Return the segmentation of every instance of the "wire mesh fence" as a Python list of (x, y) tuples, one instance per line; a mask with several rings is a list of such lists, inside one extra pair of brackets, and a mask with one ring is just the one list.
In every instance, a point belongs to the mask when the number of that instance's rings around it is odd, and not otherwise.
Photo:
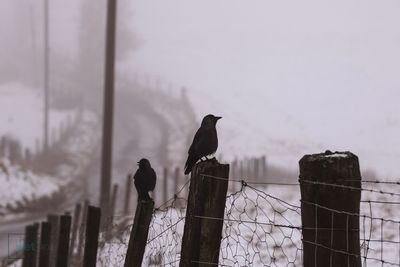
[[(300, 266), (304, 265), (303, 252), (303, 245), (311, 245), (317, 254), (324, 253), (332, 261), (336, 253), (360, 259), (363, 266), (400, 266), (400, 215), (398, 211), (399, 197), (396, 192), (400, 184), (395, 181), (363, 181), (363, 188), (325, 183), (313, 183), (317, 186), (336, 187), (347, 190), (361, 190), (361, 214), (346, 212), (301, 199), (299, 191), (300, 183), (258, 182), (247, 180), (229, 180), (235, 184), (236, 189), (229, 192), (226, 198), (224, 219), (198, 216), (201, 220), (223, 220), (223, 227), (219, 262), (218, 266)], [(181, 254), (181, 245), (185, 220), (187, 199), (183, 197), (182, 190), (186, 190), (189, 185), (188, 181), (173, 197), (160, 206), (154, 209), (147, 242), (143, 266), (178, 266)], [(111, 232), (108, 239), (106, 233), (101, 234), (97, 262), (99, 266), (123, 266), (129, 241), (129, 236), (132, 226), (133, 216), (115, 216), (110, 226)], [(302, 205), (308, 205), (320, 211), (325, 209), (332, 224), (325, 228), (319, 225), (309, 228), (303, 227), (301, 219)], [(361, 255), (357, 255), (349, 251), (336, 249), (333, 243), (341, 230), (347, 233), (357, 232), (359, 235)], [(331, 226), (340, 216), (347, 218), (355, 217), (359, 220), (360, 228), (355, 230), (348, 227), (337, 229)], [(304, 231), (324, 230), (329, 232), (330, 239), (326, 242), (322, 242), (317, 238), (313, 241), (303, 240)], [(208, 176), (207, 179), (225, 179), (227, 178)], [(343, 266), (352, 266), (350, 262)], [(345, 237), (344, 242), (348, 242)]]
[[(179, 263), (181, 246), (187, 199), (184, 197), (185, 191), (189, 185), (189, 180), (167, 201), (154, 209), (150, 226), (148, 238), (142, 266), (177, 266)], [(99, 248), (97, 266), (124, 266), (129, 240), (130, 233), (132, 229), (133, 216), (113, 216), (117, 219), (108, 227), (111, 229), (113, 237), (108, 241), (103, 238)]]
[(224, 222), (223, 234), (221, 246), (220, 263), (225, 266), (293, 266), (300, 265), (301, 259), (301, 229), (297, 226), (300, 222), (300, 207), (291, 204), (279, 198), (273, 196), (248, 184), (243, 181), (240, 191), (231, 193), (227, 198)]
[[(231, 180), (232, 183), (241, 183), (241, 188), (227, 196), (226, 208), (219, 264), (223, 266), (299, 266), (303, 265), (302, 252), (304, 243), (315, 246), (316, 253), (325, 253), (332, 259), (334, 254), (343, 254), (347, 256), (361, 258), (362, 266), (400, 266), (400, 225), (398, 209), (398, 201), (399, 194), (395, 192), (399, 183), (395, 181), (363, 181), (364, 186), (360, 189), (355, 187), (308, 181), (306, 182), (317, 186), (334, 187), (347, 190), (361, 190), (363, 197), (361, 201), (361, 214), (344, 212), (343, 210), (336, 210), (314, 203), (301, 200), (298, 190), (300, 183), (263, 182), (238, 180)], [(304, 228), (301, 224), (301, 204), (309, 205), (329, 212), (332, 225), (324, 229), (317, 225), (313, 228)], [(339, 230), (348, 233), (356, 231), (360, 234), (361, 250), (361, 256), (349, 252), (335, 249), (333, 241)], [(331, 246), (325, 246), (317, 239), (313, 242), (306, 241), (301, 237), (304, 230), (312, 231), (323, 230), (330, 231)], [(332, 227), (334, 219), (344, 214), (348, 219), (355, 215), (360, 222), (360, 229), (351, 229), (347, 228), (337, 229)], [(214, 177), (207, 175), (211, 179), (226, 179), (221, 177)], [(220, 218), (202, 218), (218, 220)], [(281, 195), (275, 196), (267, 192)], [(349, 261), (347, 266), (352, 266)], [(367, 185), (373, 185), (372, 189)], [(348, 238), (343, 242), (349, 242)], [(263, 189), (258, 188), (263, 185)]]
[[(203, 220), (223, 220), (223, 227), (219, 262), (218, 266), (300, 266), (304, 265), (303, 252), (303, 246), (311, 245), (317, 254), (322, 253), (331, 259), (331, 266), (335, 255), (342, 254), (348, 257), (360, 258), (363, 266), (400, 266), (400, 214), (397, 207), (400, 202), (398, 191), (400, 184), (395, 181), (363, 181), (361, 189), (357, 187), (307, 181), (315, 186), (336, 187), (345, 190), (362, 190), (361, 214), (337, 210), (312, 202), (301, 200), (299, 187), (300, 183), (291, 183), (246, 181), (237, 179), (229, 181), (236, 184), (226, 197), (226, 204), (224, 218), (219, 218), (196, 216)], [(171, 199), (154, 210), (149, 232), (144, 259), (143, 266), (179, 266), (181, 251), (181, 245), (185, 220), (187, 199), (180, 196), (181, 191), (189, 187), (187, 182)], [(99, 249), (98, 258), (99, 266), (123, 266), (130, 233), (132, 225), (117, 222), (112, 226), (114, 230), (112, 239), (104, 242)], [(324, 226), (307, 227), (302, 226), (301, 210), (302, 206), (308, 205), (327, 212), (332, 225)], [(361, 254), (357, 255), (349, 250), (340, 250), (335, 248), (335, 238), (343, 231), (350, 235), (353, 231), (359, 234)], [(360, 225), (360, 229), (352, 229), (348, 226), (338, 229), (333, 228), (333, 222), (341, 216), (348, 218), (357, 217)], [(329, 232), (330, 240), (321, 241), (317, 236), (313, 242), (302, 239), (304, 231), (316, 231), (323, 230)], [(206, 179), (227, 179), (206, 175)], [(350, 260), (345, 266), (351, 266)], [(132, 217), (124, 220), (132, 221)], [(344, 242), (350, 242), (345, 238)]]

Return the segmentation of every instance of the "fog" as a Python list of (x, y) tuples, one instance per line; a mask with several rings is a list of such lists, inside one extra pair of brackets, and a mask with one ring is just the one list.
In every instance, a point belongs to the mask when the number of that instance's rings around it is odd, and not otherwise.
[[(220, 126), (222, 139), (220, 153), (229, 158), (267, 154), (272, 162), (296, 170), (297, 161), (302, 155), (327, 149), (353, 151), (361, 157), (363, 165), (385, 176), (398, 175), (397, 166), (400, 144), (396, 135), (400, 126), (398, 115), (399, 85), (398, 76), (400, 57), (398, 50), (400, 36), (398, 27), (399, 19), (395, 12), (399, 6), (398, 1), (387, 1), (383, 4), (375, 1), (302, 1), (298, 3), (287, 3), (271, 1), (253, 1), (246, 3), (239, 1), (212, 1), (192, 2), (174, 0), (170, 1), (119, 1), (119, 25), (126, 31), (117, 36), (117, 43), (124, 48), (119, 50), (117, 73), (129, 77), (158, 77), (165, 86), (170, 83), (187, 88), (189, 97), (195, 108), (198, 120), (205, 114), (216, 113), (225, 117)], [(102, 94), (101, 81), (104, 43), (105, 1), (98, 1), (97, 7), (85, 14), (81, 1), (58, 1), (50, 2), (49, 11), (50, 29), (51, 81), (67, 79), (74, 64), (80, 64), (98, 83), (94, 90), (100, 104)], [(43, 42), (42, 20), (43, 16), (42, 5), (35, 1), (3, 1), (1, 5), (2, 81), (14, 81), (21, 77), (38, 89), (41, 85)], [(95, 23), (91, 47), (97, 47), (85, 62), (81, 60), (80, 40), (86, 26), (85, 22)], [(134, 40), (124, 46), (128, 31)], [(250, 144), (244, 141), (250, 137), (254, 141)]]
[[(234, 131), (235, 137), (229, 145), (233, 153), (244, 154), (251, 146), (251, 153), (276, 150), (285, 156), (268, 155), (278, 163), (295, 166), (301, 155), (325, 149), (338, 150), (351, 150), (360, 156), (362, 166), (374, 168), (382, 175), (400, 175), (397, 166), (400, 144), (397, 137), (400, 126), (398, 101), (400, 97), (398, 74), (400, 67), (400, 54), (398, 49), (400, 42), (399, 17), (395, 14), (400, 5), (398, 1), (377, 2), (373, 1), (303, 1), (290, 3), (279, 1), (203, 1), (194, 3), (190, 1), (137, 1), (133, 21), (144, 44), (126, 60), (125, 67), (145, 71), (187, 86), (199, 115), (211, 112), (220, 113), (224, 118), (220, 127), (223, 135), (230, 136)], [(278, 148), (267, 139), (280, 140), (286, 148)], [(253, 137), (251, 144), (244, 138), (240, 138), (241, 131)], [(251, 127), (251, 133), (247, 133), (246, 127)], [(224, 129), (225, 123), (229, 125), (230, 129)]]
[[(249, 177), (274, 182), (296, 182), (298, 177), (298, 162), (303, 155), (326, 151), (350, 151), (358, 155), (364, 178), (396, 181), (400, 175), (400, 117), (400, 32), (399, 1), (345, 0), (305, 0), (294, 2), (259, 0), (244, 1), (118, 0), (115, 69), (115, 99), (111, 183), (120, 185), (114, 215), (122, 210), (123, 196), (130, 196), (128, 175), (137, 169), (137, 161), (142, 158), (149, 158), (159, 178), (153, 197), (157, 206), (174, 195), (178, 186), (186, 183), (182, 172), (190, 143), (203, 117), (210, 113), (223, 117), (217, 124), (219, 143), (216, 157), (220, 162), (249, 164), (248, 159), (266, 157), (267, 177)], [(48, 148), (44, 140), (44, 56), (46, 51), (44, 37), (44, 1), (30, 0), (1, 0), (0, 7), (0, 189), (4, 193), (0, 195), (0, 258), (5, 257), (9, 246), (8, 233), (23, 232), (26, 224), (41, 220), (51, 213), (71, 212), (75, 204), (86, 199), (97, 205), (99, 201), (105, 54), (106, 0), (49, 0), (49, 108)], [(172, 173), (181, 180), (170, 184), (163, 182), (172, 180)], [(136, 204), (136, 191), (132, 198)]]

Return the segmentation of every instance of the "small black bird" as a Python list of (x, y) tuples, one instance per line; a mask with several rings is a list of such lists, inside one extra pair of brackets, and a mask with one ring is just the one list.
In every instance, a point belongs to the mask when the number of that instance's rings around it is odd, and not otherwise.
[(138, 195), (139, 200), (142, 199), (149, 200), (150, 198), (148, 192), (154, 190), (156, 183), (156, 174), (152, 167), (151, 166), (150, 161), (144, 158), (137, 163), (139, 167), (134, 176), (134, 182)]
[(211, 114), (209, 114), (203, 118), (201, 125), (195, 135), (192, 143), (189, 149), (188, 153), (188, 157), (185, 166), (185, 174), (189, 174), (194, 166), (198, 160), (204, 157), (207, 159), (207, 156), (215, 153), (218, 147), (218, 140), (216, 128), (216, 122), (223, 117), (217, 117)]

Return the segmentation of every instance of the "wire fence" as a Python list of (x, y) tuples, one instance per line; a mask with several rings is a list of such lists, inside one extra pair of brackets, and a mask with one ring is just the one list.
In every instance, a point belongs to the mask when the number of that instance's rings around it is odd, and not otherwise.
[[(218, 266), (300, 266), (304, 265), (303, 252), (303, 246), (312, 245), (316, 255), (321, 252), (328, 257), (332, 266), (335, 255), (341, 254), (347, 256), (347, 266), (352, 266), (351, 258), (361, 259), (362, 266), (400, 266), (400, 214), (397, 206), (400, 202), (398, 190), (400, 183), (395, 181), (365, 180), (361, 189), (350, 185), (342, 185), (301, 180), (314, 186), (335, 188), (343, 190), (360, 190), (362, 194), (361, 207), (361, 214), (337, 210), (309, 201), (301, 200), (300, 193), (300, 183), (262, 182), (251, 180), (232, 179), (230, 183), (236, 184), (226, 197), (226, 204), (224, 218), (196, 216), (203, 220), (223, 220), (223, 228), (219, 262)], [(189, 186), (189, 180), (171, 199), (154, 210), (144, 258), (143, 266), (179, 266), (182, 239), (185, 220), (187, 199), (181, 196), (182, 191)], [(104, 243), (99, 253), (99, 266), (123, 266), (131, 225), (118, 226), (119, 232), (111, 241)], [(315, 227), (302, 227), (301, 208), (310, 205), (317, 212), (329, 214), (331, 225), (315, 225)], [(341, 228), (334, 228), (334, 222), (342, 216), (348, 222), (355, 216), (359, 222), (360, 229), (352, 229), (349, 223)], [(348, 240), (353, 233), (359, 234), (361, 255), (354, 254)], [(343, 243), (347, 242), (347, 250), (336, 249), (337, 236), (345, 236)], [(317, 235), (320, 230), (329, 232), (330, 240), (321, 240)], [(305, 231), (314, 232), (315, 241), (304, 240)], [(222, 177), (203, 175), (207, 179), (227, 179)]]
[[(150, 226), (148, 238), (143, 262), (142, 266), (179, 266), (181, 245), (187, 200), (184, 196), (189, 184), (188, 180), (173, 196), (164, 203), (154, 209)], [(113, 239), (101, 243), (99, 249), (97, 262), (99, 266), (124, 266), (125, 259), (128, 246), (130, 233), (132, 229), (134, 216), (113, 216), (118, 218), (111, 226)]]

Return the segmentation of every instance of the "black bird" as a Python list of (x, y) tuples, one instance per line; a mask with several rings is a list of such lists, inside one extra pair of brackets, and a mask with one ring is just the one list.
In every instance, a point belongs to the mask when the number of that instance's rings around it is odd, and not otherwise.
[(152, 167), (151, 166), (150, 161), (144, 158), (137, 163), (139, 167), (134, 176), (134, 182), (138, 195), (139, 200), (142, 199), (149, 200), (150, 198), (148, 192), (154, 190), (156, 183), (156, 174)]
[(216, 128), (216, 124), (218, 120), (222, 118), (209, 114), (203, 118), (201, 125), (195, 135), (192, 143), (189, 149), (188, 153), (188, 157), (185, 166), (185, 174), (189, 174), (194, 166), (198, 160), (201, 160), (204, 156), (207, 160), (207, 156), (215, 153), (218, 147), (218, 140)]

